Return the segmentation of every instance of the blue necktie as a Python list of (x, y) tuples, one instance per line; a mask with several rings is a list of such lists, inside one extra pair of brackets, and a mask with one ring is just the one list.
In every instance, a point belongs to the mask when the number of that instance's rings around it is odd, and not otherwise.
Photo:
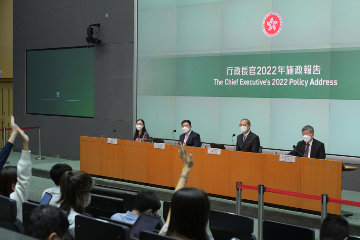
[(244, 143), (246, 139), (246, 135), (244, 135), (243, 139), (243, 143)]

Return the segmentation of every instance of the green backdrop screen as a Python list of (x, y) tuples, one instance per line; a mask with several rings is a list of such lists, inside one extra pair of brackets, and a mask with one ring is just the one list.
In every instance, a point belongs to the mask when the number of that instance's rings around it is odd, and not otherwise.
[[(177, 130), (175, 136), (176, 140), (181, 133), (181, 121), (189, 118), (192, 122), (193, 130), (200, 133), (202, 141), (207, 142), (232, 144), (232, 134), (240, 134), (239, 123), (242, 118), (248, 118), (252, 125), (251, 130), (260, 137), (261, 145), (266, 148), (289, 149), (301, 139), (301, 128), (309, 124), (315, 128), (315, 138), (325, 143), (326, 152), (334, 154), (360, 156), (360, 150), (357, 146), (360, 125), (357, 120), (360, 116), (360, 31), (357, 31), (357, 11), (360, 7), (360, 1), (352, 0), (307, 0), (299, 1), (277, 0), (158, 0), (152, 1), (138, 0), (138, 68), (137, 91), (137, 117), (145, 120), (147, 129), (152, 137), (172, 138), (173, 129)], [(280, 15), (282, 24), (280, 32), (274, 37), (267, 36), (263, 30), (263, 19), (272, 11)]]
[(40, 50), (35, 50), (27, 51), (26, 72), (26, 110), (28, 114), (38, 114), (83, 117), (94, 117), (94, 48), (83, 47), (79, 48), (54, 49)]

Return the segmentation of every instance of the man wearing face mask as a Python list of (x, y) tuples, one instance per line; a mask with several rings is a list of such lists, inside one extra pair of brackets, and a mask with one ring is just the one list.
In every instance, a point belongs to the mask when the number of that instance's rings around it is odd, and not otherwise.
[(314, 129), (311, 125), (306, 125), (306, 126), (302, 128), (303, 141), (299, 141), (296, 146), (294, 150), (293, 150), (287, 155), (292, 155), (294, 156), (312, 158), (325, 159), (326, 156), (324, 143), (321, 142), (315, 139), (314, 138)]
[(260, 145), (260, 140), (258, 136), (250, 131), (251, 125), (250, 121), (247, 119), (242, 119), (240, 123), (240, 128), (241, 132), (243, 133), (237, 136), (236, 151), (251, 152), (259, 153)]
[(184, 133), (180, 135), (179, 140), (179, 142), (183, 144), (183, 145), (186, 144), (186, 146), (202, 147), (201, 146), (201, 142), (200, 135), (192, 130), (191, 121), (189, 120), (183, 120), (181, 124), (182, 128), (182, 130)]

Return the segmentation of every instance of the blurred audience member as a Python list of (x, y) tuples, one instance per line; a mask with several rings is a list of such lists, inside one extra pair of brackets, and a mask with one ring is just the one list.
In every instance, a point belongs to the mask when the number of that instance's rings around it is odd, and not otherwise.
[(34, 209), (32, 212), (28, 226), (25, 226), (24, 233), (29, 236), (39, 239), (44, 240), (64, 240), (67, 234), (67, 231), (69, 227), (69, 223), (65, 213), (60, 210), (60, 209), (53, 206), (46, 205), (42, 205)]
[(340, 216), (329, 216), (324, 219), (324, 220), (321, 225), (320, 232), (320, 240), (347, 240), (349, 236), (349, 224), (347, 220)]
[(51, 178), (54, 182), (56, 186), (45, 190), (42, 195), (43, 198), (46, 192), (52, 195), (51, 202), (50, 200), (49, 205), (52, 205), (58, 207), (61, 205), (58, 203), (57, 203), (60, 198), (61, 193), (60, 192), (60, 181), (63, 174), (68, 171), (72, 171), (72, 168), (67, 164), (60, 163), (55, 165), (54, 165), (50, 171), (50, 176)]
[(130, 211), (125, 212), (127, 213), (117, 213), (112, 216), (111, 219), (131, 224), (134, 224), (135, 222), (138, 218), (141, 213), (145, 214), (154, 215), (155, 215), (160, 208), (161, 208), (161, 204), (159, 200), (155, 194), (151, 192), (139, 192), (136, 198), (135, 205), (134, 209), (130, 212)]
[(23, 140), (23, 148), (22, 152), (21, 157), (17, 164), (17, 167), (13, 166), (7, 166), (1, 169), (0, 174), (0, 195), (2, 195), (10, 198), (16, 200), (17, 206), (17, 218), (22, 221), (22, 203), (27, 201), (30, 184), (32, 173), (32, 165), (30, 157), (31, 152), (29, 149), (29, 139), (27, 135), (14, 123), (14, 127), (21, 136)]
[(85, 214), (85, 208), (89, 205), (91, 200), (91, 196), (90, 192), (94, 186), (94, 181), (88, 173), (81, 171), (68, 171), (63, 174), (60, 183), (60, 188), (61, 196), (58, 202), (60, 205), (60, 209), (65, 211), (68, 213), (69, 227), (69, 232), (71, 236), (75, 239), (75, 216), (79, 214)]

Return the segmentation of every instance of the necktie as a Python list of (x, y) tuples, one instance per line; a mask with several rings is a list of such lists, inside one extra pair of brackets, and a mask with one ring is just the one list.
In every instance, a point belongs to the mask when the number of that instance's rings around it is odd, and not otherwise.
[(309, 147), (309, 143), (307, 143), (306, 145), (305, 154), (304, 152), (304, 157), (308, 157)]
[(244, 143), (246, 139), (246, 135), (244, 135), (243, 140)]
[(190, 134), (186, 134), (184, 140), (184, 144), (185, 144), (188, 138), (188, 135)]

